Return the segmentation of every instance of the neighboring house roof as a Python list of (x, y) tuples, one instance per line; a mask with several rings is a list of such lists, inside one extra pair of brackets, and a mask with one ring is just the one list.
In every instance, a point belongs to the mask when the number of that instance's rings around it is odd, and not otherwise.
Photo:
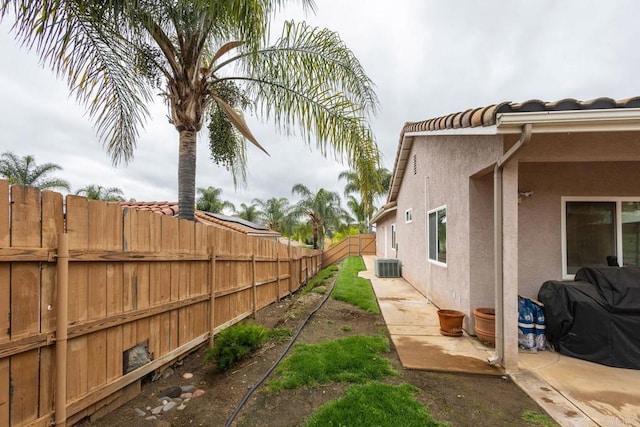
[[(270, 230), (265, 226), (261, 225), (236, 217), (196, 210), (194, 214), (196, 222), (228, 229), (248, 235), (259, 237), (279, 238), (281, 234), (277, 232)], [(171, 202), (162, 201), (160, 202), (121, 202), (120, 206), (124, 208), (133, 208), (144, 211), (149, 211), (163, 215), (174, 216), (178, 214), (178, 202)]]
[(640, 130), (640, 97), (616, 100), (604, 97), (586, 101), (580, 101), (573, 99), (563, 99), (558, 101), (548, 102), (533, 99), (521, 103), (505, 102), (467, 110), (417, 122), (408, 122), (402, 127), (392, 173), (392, 178), (386, 204), (374, 216), (370, 222), (374, 223), (393, 211), (391, 203), (395, 203), (413, 144), (413, 136), (430, 135), (491, 135), (513, 133), (519, 133), (523, 123), (533, 123), (533, 132), (624, 130)]

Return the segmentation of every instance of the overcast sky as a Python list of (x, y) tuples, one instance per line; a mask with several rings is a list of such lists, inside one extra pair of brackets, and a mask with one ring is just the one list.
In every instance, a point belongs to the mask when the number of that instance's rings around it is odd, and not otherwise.
[[(640, 95), (640, 2), (633, 0), (518, 1), (368, 0), (317, 0), (317, 14), (305, 16), (298, 8), (289, 7), (281, 14), (286, 19), (306, 20), (309, 24), (337, 31), (361, 62), (376, 86), (381, 105), (372, 125), (386, 168), (392, 168), (402, 124), (505, 101), (519, 102), (530, 99), (552, 101), (567, 98), (588, 100), (599, 97), (625, 98)], [(39, 64), (36, 55), (21, 48), (11, 35), (9, 21), (0, 24), (0, 151), (34, 155), (37, 163), (55, 162), (65, 169), (56, 175), (69, 181), (73, 191), (90, 184), (122, 188), (126, 197), (142, 201), (177, 200), (177, 172), (178, 134), (166, 119), (166, 108), (161, 102), (152, 107), (153, 117), (141, 134), (133, 162), (124, 167), (113, 167), (82, 108), (69, 96), (65, 83)], [(301, 182), (313, 190), (324, 188), (342, 193), (344, 182), (338, 180), (338, 174), (348, 168), (331, 158), (325, 160), (315, 148), (306, 146), (302, 140), (278, 135), (273, 126), (248, 118), (255, 135), (271, 156), (266, 156), (253, 147), (249, 149), (249, 174), (246, 187), (234, 188), (230, 174), (210, 162), (204, 133), (199, 143), (196, 186), (223, 188), (222, 198), (235, 204), (248, 203), (254, 198), (286, 197), (293, 201), (291, 186)]]

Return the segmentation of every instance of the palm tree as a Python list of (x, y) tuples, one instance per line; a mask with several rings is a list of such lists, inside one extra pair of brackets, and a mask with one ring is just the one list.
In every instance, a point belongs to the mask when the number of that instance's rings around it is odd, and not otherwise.
[(326, 190), (322, 188), (314, 193), (302, 184), (295, 184), (292, 189), (292, 193), (300, 195), (301, 199), (295, 206), (294, 211), (301, 216), (307, 216), (313, 232), (313, 248), (318, 250), (318, 241), (322, 242), (325, 234), (330, 231), (332, 227), (337, 227), (345, 212), (340, 206), (340, 198), (338, 193)]
[[(368, 221), (375, 211), (375, 202), (377, 198), (384, 195), (388, 190), (391, 176), (389, 171), (386, 168), (378, 167), (367, 173), (363, 170), (349, 170), (341, 172), (338, 178), (347, 180), (344, 190), (344, 195), (348, 197), (355, 195), (359, 195), (359, 201), (355, 198), (349, 200), (348, 205), (355, 208), (357, 204), (358, 213), (352, 209), (360, 223), (365, 225), (365, 231), (368, 227)], [(364, 222), (360, 222), (361, 217)]]
[(123, 192), (120, 188), (115, 187), (111, 187), (107, 188), (97, 185), (91, 184), (76, 191), (75, 195), (84, 195), (87, 199), (94, 200), (111, 201), (116, 202), (120, 202), (125, 200)]
[(258, 199), (253, 199), (252, 203), (257, 204), (259, 208), (259, 213), (262, 220), (264, 220), (266, 226), (271, 230), (279, 232), (285, 235), (290, 235), (293, 231), (295, 220), (290, 214), (291, 212), (291, 208), (288, 199), (283, 197), (279, 198), (271, 198), (265, 201)]
[(224, 208), (235, 212), (235, 206), (230, 202), (225, 200), (221, 200), (220, 196), (222, 192), (222, 189), (210, 186), (206, 188), (198, 188), (198, 192), (200, 196), (197, 201), (196, 209), (207, 212), (214, 213), (223, 213)]
[(40, 165), (36, 165), (34, 156), (26, 155), (21, 157), (7, 150), (0, 157), (0, 176), (8, 180), (9, 184), (15, 184), (35, 187), (42, 190), (47, 189), (63, 189), (69, 191), (70, 187), (69, 183), (65, 180), (53, 177), (49, 178), (48, 176), (55, 171), (62, 170), (62, 167), (53, 163), (47, 163)]
[[(287, 22), (278, 41), (268, 47), (264, 45), (270, 18), (288, 0), (209, 0), (103, 1), (73, 0), (44, 2), (36, 0), (7, 0), (0, 3), (0, 19), (13, 11), (16, 36), (24, 45), (35, 48), (41, 60), (67, 79), (71, 92), (85, 105), (114, 164), (132, 160), (139, 129), (149, 116), (146, 106), (159, 89), (168, 107), (170, 121), (179, 133), (178, 192), (180, 217), (192, 219), (194, 206), (197, 134), (208, 120), (212, 159), (236, 173), (245, 171), (245, 138), (264, 151), (246, 125), (241, 112), (249, 108), (262, 118), (272, 120), (279, 130), (292, 134), (294, 125), (309, 145), (314, 139), (322, 154), (332, 151), (345, 157), (351, 166), (372, 161), (369, 169), (378, 165), (379, 154), (366, 118), (378, 107), (373, 85), (358, 61), (336, 33), (299, 23)], [(298, 0), (307, 7), (314, 9), (313, 0)]]
[(352, 195), (348, 195), (346, 203), (347, 206), (351, 211), (354, 215), (357, 222), (359, 232), (362, 233), (366, 232), (368, 226), (363, 204), (359, 202), (357, 198)]
[(259, 218), (259, 214), (258, 207), (254, 204), (248, 205), (244, 203), (240, 204), (241, 209), (237, 213), (236, 211), (237, 216), (243, 219), (251, 222), (255, 222)]

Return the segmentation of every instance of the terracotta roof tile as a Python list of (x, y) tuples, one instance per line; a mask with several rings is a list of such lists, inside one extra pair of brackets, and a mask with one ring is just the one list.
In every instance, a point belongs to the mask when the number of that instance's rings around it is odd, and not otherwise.
[[(195, 211), (194, 215), (195, 221), (209, 225), (217, 226), (221, 228), (228, 229), (245, 234), (258, 234), (262, 236), (279, 236), (280, 233), (269, 230), (259, 230), (230, 221), (226, 221), (207, 215), (203, 212), (199, 211)], [(130, 208), (145, 211), (150, 211), (161, 215), (176, 216), (178, 213), (178, 202), (173, 202), (162, 201), (158, 202), (121, 202), (119, 203), (122, 208)]]
[(583, 110), (622, 108), (640, 108), (640, 97), (636, 97), (617, 100), (610, 98), (603, 97), (587, 101), (581, 101), (571, 98), (562, 99), (557, 101), (547, 102), (537, 99), (533, 99), (518, 103), (506, 102), (463, 111), (434, 118), (419, 122), (409, 122), (403, 128), (403, 132), (430, 131), (471, 127), (490, 126), (495, 125), (497, 114), (506, 113)]

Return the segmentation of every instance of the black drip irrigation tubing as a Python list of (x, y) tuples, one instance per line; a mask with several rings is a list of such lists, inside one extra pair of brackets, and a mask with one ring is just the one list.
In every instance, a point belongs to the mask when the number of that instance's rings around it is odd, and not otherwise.
[(323, 299), (314, 310), (311, 311), (298, 328), (287, 346), (273, 364), (261, 378), (249, 389), (226, 422), (224, 427), (230, 427), (230, 426), (255, 390), (260, 386), (279, 364), (284, 358), (295, 342), (304, 327), (310, 319), (326, 302), (331, 294), (332, 293), (336, 278), (334, 278), (329, 290)]

